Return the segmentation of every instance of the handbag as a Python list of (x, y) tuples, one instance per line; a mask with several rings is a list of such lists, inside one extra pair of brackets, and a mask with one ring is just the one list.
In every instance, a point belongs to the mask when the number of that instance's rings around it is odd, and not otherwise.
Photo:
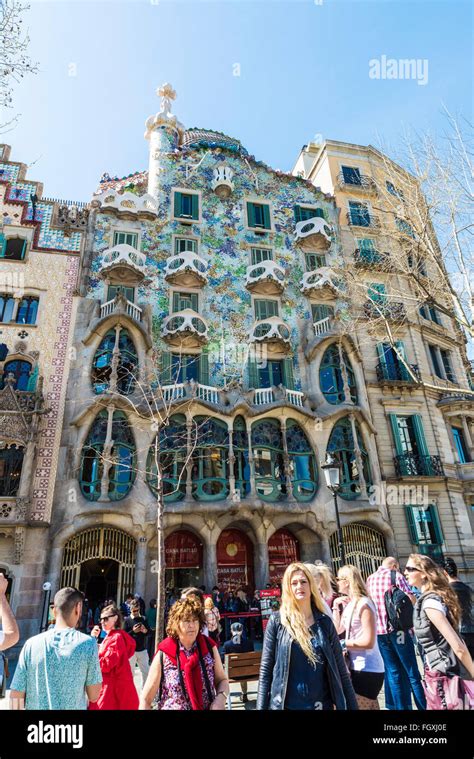
[(439, 711), (452, 710), (464, 710), (464, 690), (458, 675), (450, 676), (431, 670), (425, 669), (424, 676), (422, 681), (427, 703), (427, 709)]
[[(346, 630), (344, 642), (350, 637), (350, 633), (352, 622), (353, 617), (358, 604), (358, 599), (354, 605), (350, 615), (349, 622)], [(351, 665), (350, 657), (350, 653), (348, 649), (344, 647), (343, 650), (343, 657), (350, 676), (351, 672), (350, 663)]]

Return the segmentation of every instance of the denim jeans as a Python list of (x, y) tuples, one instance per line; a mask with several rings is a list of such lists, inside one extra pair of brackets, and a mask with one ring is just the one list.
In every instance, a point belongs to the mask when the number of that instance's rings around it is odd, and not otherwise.
[(395, 631), (390, 633), (377, 636), (379, 648), (385, 667), (385, 683), (386, 703), (387, 709), (398, 710), (412, 710), (410, 689), (406, 687), (408, 683), (413, 693), (417, 709), (426, 710), (426, 699), (424, 693), (412, 638), (409, 632), (404, 633)]

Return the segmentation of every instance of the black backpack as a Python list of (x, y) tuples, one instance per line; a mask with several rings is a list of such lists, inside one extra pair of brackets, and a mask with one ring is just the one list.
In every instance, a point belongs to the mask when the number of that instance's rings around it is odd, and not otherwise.
[(396, 573), (393, 569), (391, 572), (391, 588), (385, 592), (384, 597), (385, 608), (387, 613), (388, 627), (388, 632), (397, 631), (409, 631), (413, 626), (413, 605), (410, 597), (396, 585)]

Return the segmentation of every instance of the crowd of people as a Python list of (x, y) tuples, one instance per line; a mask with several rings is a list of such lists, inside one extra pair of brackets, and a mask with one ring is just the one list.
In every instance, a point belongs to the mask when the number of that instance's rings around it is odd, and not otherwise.
[[(119, 608), (111, 598), (91, 610), (79, 590), (63, 587), (54, 597), (54, 618), (47, 631), (25, 641), (11, 684), (11, 706), (25, 709), (167, 710), (224, 710), (230, 687), (223, 663), (226, 654), (244, 654), (254, 650), (254, 641), (263, 636), (256, 708), (262, 710), (377, 710), (382, 686), (388, 710), (411, 710), (412, 698), (417, 709), (474, 708), (474, 627), (471, 589), (459, 580), (455, 562), (448, 558), (441, 567), (427, 556), (411, 554), (402, 573), (397, 560), (389, 556), (365, 582), (357, 566), (341, 565), (335, 577), (325, 564), (293, 563), (286, 568), (281, 585), (280, 607), (270, 614), (264, 634), (260, 617), (245, 614), (261, 610), (258, 592), (249, 598), (244, 589), (226, 592), (216, 585), (208, 595), (203, 587), (168, 590), (165, 610), (166, 637), (155, 646), (157, 622), (156, 599), (151, 600), (148, 611), (139, 595), (128, 595)], [(18, 629), (5, 595), (7, 581), (0, 574), (0, 650), (18, 641)], [(135, 664), (141, 672), (143, 684), (139, 697), (134, 681)], [(247, 681), (241, 681), (242, 701), (248, 701)], [(260, 624), (249, 625), (257, 617)], [(421, 657), (421, 672), (416, 653)]]

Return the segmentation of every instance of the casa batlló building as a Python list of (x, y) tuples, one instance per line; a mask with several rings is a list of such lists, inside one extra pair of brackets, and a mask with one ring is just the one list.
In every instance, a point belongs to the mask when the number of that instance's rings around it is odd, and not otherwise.
[[(160, 112), (147, 120), (145, 136), (149, 143), (149, 168), (121, 179), (104, 175), (89, 205), (80, 209), (51, 204), (52, 216), (40, 221), (38, 209), (49, 204), (37, 201), (37, 229), (49, 230), (50, 252), (34, 251), (23, 264), (3, 263), (27, 269), (48, 256), (60, 285), (46, 278), (45, 291), (55, 298), (47, 317), (54, 326), (36, 329), (43, 342), (39, 354), (45, 411), (28, 429), (32, 437), (29, 468), (17, 466), (19, 489), (3, 500), (17, 510), (29, 498), (21, 525), (28, 550), (35, 551), (35, 573), (26, 574), (27, 561), (12, 552), (19, 523), (0, 513), (0, 561), (13, 579), (12, 605), (29, 604), (28, 619), (37, 620), (42, 581), (80, 586), (92, 602), (136, 591), (148, 599), (156, 595), (157, 495), (164, 497), (167, 586), (198, 584), (254, 589), (279, 580), (289, 561), (321, 559), (337, 568), (339, 559), (334, 502), (320, 468), (329, 452), (340, 462), (341, 482), (338, 500), (347, 560), (369, 575), (387, 553), (405, 557), (411, 550), (456, 557), (466, 577), (472, 569), (473, 539), (469, 512), (472, 494), (472, 409), (463, 344), (451, 326), (452, 377), (457, 395), (423, 390), (422, 375), (432, 370), (422, 352), (423, 328), (398, 324), (397, 341), (407, 343), (407, 363), (420, 373), (406, 377), (384, 347), (384, 335), (369, 327), (369, 310), (355, 319), (341, 271), (354, 268), (354, 230), (341, 211), (345, 189), (331, 183), (332, 172), (325, 165), (323, 180), (317, 177), (318, 161), (323, 165), (328, 149), (305, 148), (292, 175), (276, 171), (251, 156), (238, 140), (214, 131), (184, 127), (172, 111), (173, 89), (164, 84)], [(348, 166), (362, 173), (364, 149), (351, 145)], [(401, 486), (416, 499), (392, 502), (386, 496), (391, 485)], [(16, 399), (30, 397), (33, 389), (5, 379)], [(62, 385), (49, 400), (44, 388), (48, 373)], [(346, 196), (361, 204), (361, 189), (356, 182)], [(58, 401), (54, 436), (49, 425), (52, 401)], [(49, 442), (52, 453), (45, 462), (40, 435)], [(15, 323), (5, 361), (15, 349)], [(5, 451), (22, 443), (10, 435)], [(40, 476), (46, 483), (41, 493), (35, 482)], [(449, 336), (437, 337), (442, 351)], [(359, 248), (369, 252), (376, 245), (363, 243)], [(359, 238), (377, 238), (365, 229)], [(9, 193), (19, 184), (14, 176)]]

